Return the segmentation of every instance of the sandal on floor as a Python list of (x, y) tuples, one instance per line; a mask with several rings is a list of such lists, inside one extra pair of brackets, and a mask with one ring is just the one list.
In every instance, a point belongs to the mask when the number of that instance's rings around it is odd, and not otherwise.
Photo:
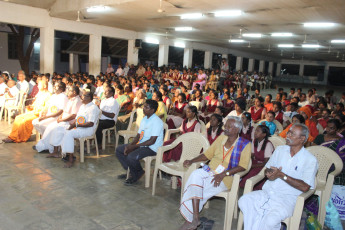
[(214, 221), (212, 220), (207, 220), (207, 221), (203, 223), (201, 230), (212, 230), (214, 223)]

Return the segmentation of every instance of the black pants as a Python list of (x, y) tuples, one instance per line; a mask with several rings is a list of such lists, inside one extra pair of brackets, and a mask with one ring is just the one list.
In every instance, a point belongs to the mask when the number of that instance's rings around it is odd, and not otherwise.
[(113, 127), (114, 127), (115, 123), (115, 121), (113, 120), (99, 120), (99, 124), (97, 129), (96, 132), (97, 141), (99, 144), (102, 143), (102, 130), (107, 129)]
[[(143, 170), (142, 168), (139, 160), (144, 158), (148, 156), (152, 156), (156, 155), (156, 152), (155, 152), (148, 147), (142, 147), (137, 149), (133, 151), (127, 155), (124, 155), (124, 151), (127, 144), (123, 145), (120, 145), (120, 146), (116, 148), (116, 154), (121, 164), (125, 170), (130, 169), (130, 173), (132, 177), (134, 180), (138, 180)], [(145, 173), (149, 173), (151, 172), (147, 172)]]

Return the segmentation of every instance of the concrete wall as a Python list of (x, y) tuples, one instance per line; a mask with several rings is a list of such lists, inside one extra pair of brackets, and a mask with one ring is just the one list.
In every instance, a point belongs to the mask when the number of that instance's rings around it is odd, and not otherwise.
[(8, 59), (8, 33), (0, 33), (0, 70), (3, 71), (7, 71), (10, 73), (16, 73), (20, 69), (20, 65), (18, 60)]

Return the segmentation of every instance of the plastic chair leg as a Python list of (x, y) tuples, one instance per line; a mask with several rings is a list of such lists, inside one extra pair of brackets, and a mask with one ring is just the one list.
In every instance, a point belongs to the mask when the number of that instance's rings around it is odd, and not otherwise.
[(106, 149), (105, 148), (105, 144), (106, 140), (105, 141), (106, 137), (106, 132), (102, 132), (102, 150)]
[(96, 137), (95, 138), (95, 144), (96, 150), (97, 158), (99, 158), (99, 154), (98, 145)]
[(148, 188), (150, 185), (150, 179), (151, 163), (151, 158), (147, 158), (149, 159), (145, 159), (145, 188)]
[(120, 135), (116, 134), (115, 146), (115, 150), (118, 145), (119, 137), (119, 136)]
[(84, 140), (81, 140), (80, 143), (80, 162), (83, 163), (84, 161)]
[(156, 184), (157, 180), (158, 168), (155, 168), (153, 175), (152, 190), (152, 196), (156, 195), (155, 194)]
[(111, 142), (111, 130), (109, 130), (107, 131), (108, 135), (108, 144), (112, 143)]
[(172, 189), (177, 189), (177, 177), (176, 176), (172, 176), (171, 180), (172, 182)]
[(90, 154), (90, 144), (89, 140), (86, 140), (87, 149), (87, 153)]

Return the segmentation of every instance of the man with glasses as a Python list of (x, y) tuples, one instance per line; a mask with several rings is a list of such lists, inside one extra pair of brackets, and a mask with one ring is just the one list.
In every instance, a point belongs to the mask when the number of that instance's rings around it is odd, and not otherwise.
[(318, 163), (316, 158), (303, 147), (309, 136), (309, 129), (303, 124), (294, 124), (288, 132), (286, 140), (286, 145), (277, 147), (273, 154), (265, 166), (265, 174), (268, 179), (261, 190), (252, 192), (244, 195), (239, 199), (238, 204), (244, 215), (244, 230), (260, 230), (267, 229), (274, 230), (279, 230), (281, 226), (281, 222), (287, 218), (292, 216), (295, 206), (297, 198), (302, 192), (306, 192), (315, 187), (314, 182), (316, 173), (318, 169)]

